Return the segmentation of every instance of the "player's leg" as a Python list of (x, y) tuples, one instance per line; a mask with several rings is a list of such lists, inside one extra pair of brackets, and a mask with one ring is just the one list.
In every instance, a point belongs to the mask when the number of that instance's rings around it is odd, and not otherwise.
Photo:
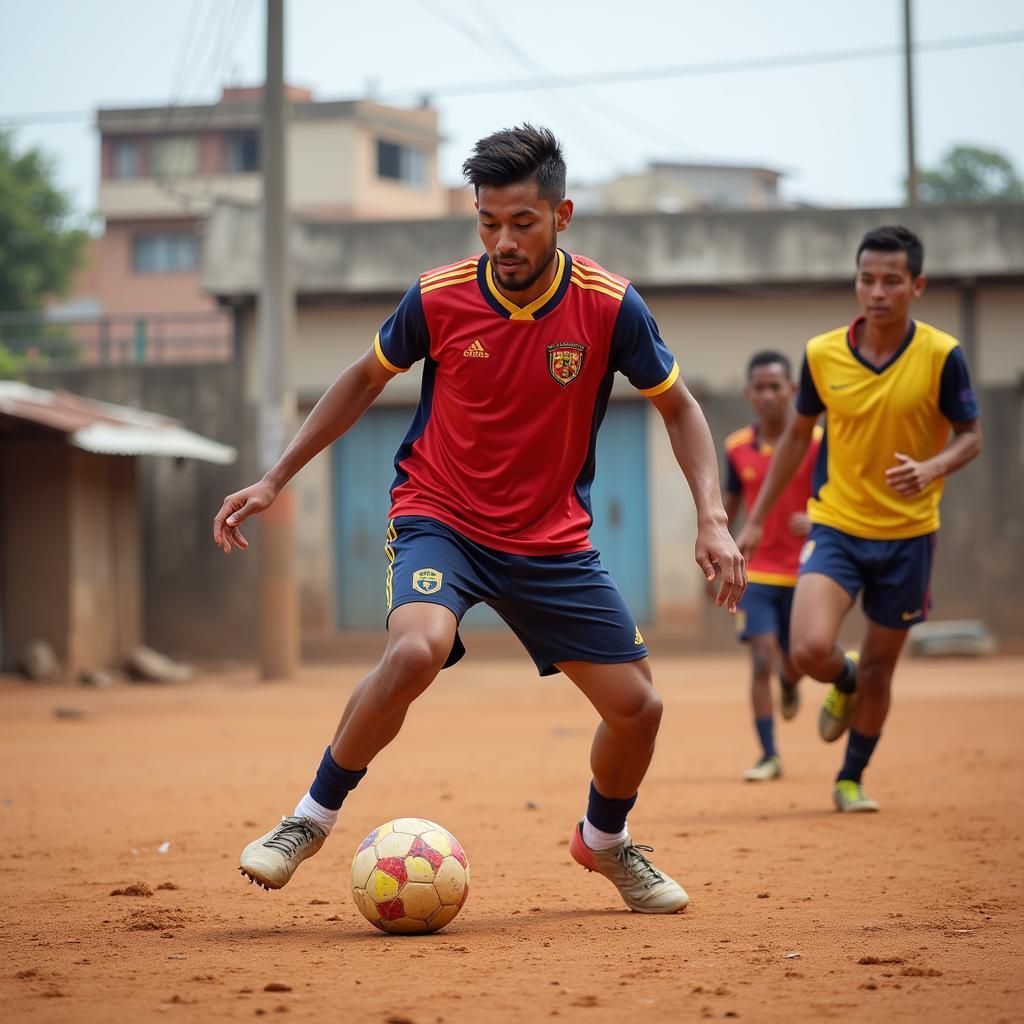
[(840, 811), (876, 811), (879, 804), (862, 793), (861, 778), (879, 740), (890, 704), (893, 670), (904, 646), (909, 626), (927, 617), (930, 603), (930, 579), (934, 547), (934, 534), (921, 537), (892, 541), (876, 540), (863, 543), (867, 574), (863, 603), (868, 622), (858, 672), (857, 701), (851, 715), (846, 755), (833, 792), (834, 803)]
[(865, 634), (858, 667), (857, 700), (851, 712), (845, 759), (836, 779), (833, 797), (837, 809), (848, 812), (879, 810), (877, 802), (864, 795), (861, 785), (862, 777), (878, 742), (889, 710), (893, 672), (907, 636), (907, 629), (892, 629), (870, 621)]
[(411, 702), (427, 688), (446, 662), (455, 640), (457, 620), (451, 610), (438, 604), (414, 603), (397, 608), (390, 617), (387, 645), (379, 662), (358, 684), (348, 701), (330, 746), (326, 749), (307, 793), (301, 798), (292, 815), (284, 817), (279, 825), (246, 847), (240, 859), (240, 872), (251, 880), (269, 889), (285, 886), (301, 862), (318, 852), (335, 824), (344, 800), (361, 780), (374, 756), (397, 736)]
[(830, 528), (815, 524), (805, 547), (792, 605), (789, 653), (795, 668), (819, 681), (831, 683), (819, 714), (819, 734), (828, 742), (838, 739), (847, 727), (857, 685), (857, 652), (844, 652), (836, 641), (840, 625), (864, 584), (864, 571), (857, 539)]
[(578, 863), (611, 879), (631, 910), (649, 913), (672, 913), (685, 908), (690, 898), (679, 884), (651, 864), (645, 855), (652, 848), (635, 845), (629, 837), (626, 818), (637, 800), (638, 792), (651, 760), (662, 715), (662, 703), (653, 686), (648, 658), (614, 665), (578, 661), (557, 663), (559, 667), (590, 701), (601, 718), (591, 748), (592, 779), (586, 814), (574, 830), (569, 850)]
[(751, 674), (750, 695), (755, 729), (761, 748), (761, 755), (756, 765), (745, 772), (744, 777), (745, 781), (762, 781), (781, 777), (781, 763), (775, 743), (773, 705), (771, 687), (772, 674), (778, 659), (778, 649), (775, 635), (771, 633), (761, 633), (748, 637), (751, 660)]
[(748, 645), (751, 661), (751, 675), (750, 694), (755, 730), (762, 748), (761, 756), (755, 766), (744, 773), (745, 781), (760, 781), (781, 776), (781, 764), (775, 746), (771, 686), (771, 675), (777, 660), (776, 636), (780, 627), (778, 606), (775, 597), (776, 586), (753, 582), (748, 585), (740, 601), (736, 618), (737, 634), (740, 640)]
[(239, 862), (241, 873), (270, 889), (286, 885), (301, 862), (319, 851), (335, 823), (344, 800), (359, 783), (373, 757), (397, 735), (411, 702), (428, 687), (441, 668), (458, 660), (464, 652), (456, 629), (463, 613), (476, 601), (478, 571), (471, 548), (445, 527), (430, 520), (411, 517), (390, 524), (386, 547), (387, 561), (388, 639), (380, 662), (356, 685), (329, 746), (323, 753), (308, 791), (299, 801), (292, 815), (284, 817), (279, 825), (246, 847)]
[(794, 587), (777, 587), (778, 623), (777, 640), (780, 650), (780, 710), (784, 720), (792, 720), (798, 712), (800, 703), (799, 682), (802, 674), (793, 661), (789, 649), (790, 632)]

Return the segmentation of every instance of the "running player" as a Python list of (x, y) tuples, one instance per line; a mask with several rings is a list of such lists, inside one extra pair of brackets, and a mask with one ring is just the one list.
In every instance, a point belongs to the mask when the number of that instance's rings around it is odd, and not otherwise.
[(703, 413), (686, 388), (648, 310), (630, 282), (557, 247), (557, 234), (569, 226), (573, 208), (565, 193), (565, 167), (559, 144), (548, 130), (522, 126), (481, 139), (463, 169), (475, 191), (483, 253), (426, 273), (410, 288), (365, 355), (343, 372), (316, 406), (279, 461), (261, 481), (226, 498), (214, 521), (214, 540), (226, 551), (247, 546), (238, 526), (267, 507), (301, 467), (355, 423), (394, 376), (425, 360), (420, 403), (397, 457), (386, 549), (387, 641), (381, 660), (354, 690), (309, 789), (290, 816), (244, 849), (239, 866), (245, 876), (271, 889), (285, 885), (301, 862), (318, 851), (337, 820), (340, 807), (378, 752), (397, 736), (411, 702), (465, 652), (457, 629), (464, 613), (478, 601), (489, 604), (519, 637), (543, 676), (561, 671), (587, 696), (601, 717), (591, 751), (592, 780), (586, 814), (573, 830), (570, 851), (580, 865), (609, 877), (631, 910), (670, 914), (688, 904), (686, 891), (647, 859), (651, 847), (633, 845), (625, 823), (652, 755), (663, 706), (653, 686), (644, 640), (588, 537), (596, 436), (617, 370), (660, 412), (697, 509), (696, 560), (709, 580), (722, 573), (717, 603), (734, 611), (746, 584), (744, 563), (728, 530), (720, 495), (714, 446)]
[[(761, 747), (761, 759), (743, 775), (746, 781), (762, 781), (781, 777), (782, 766), (775, 742), (771, 675), (777, 665), (780, 677), (780, 709), (784, 719), (793, 719), (799, 707), (799, 673), (789, 656), (789, 627), (793, 591), (797, 577), (800, 550), (810, 525), (805, 508), (811, 493), (811, 475), (822, 433), (818, 427), (799, 470), (765, 520), (764, 536), (747, 567), (749, 585), (741, 601), (736, 620), (738, 637), (749, 645), (751, 658), (751, 700), (755, 728)], [(782, 353), (761, 350), (748, 361), (745, 396), (755, 412), (755, 423), (732, 433), (725, 442), (727, 469), (725, 507), (733, 528), (741, 505), (751, 510), (764, 480), (776, 445), (791, 415), (795, 388), (790, 360)]]
[[(879, 804), (864, 794), (860, 780), (879, 739), (889, 706), (892, 674), (910, 626), (927, 618), (930, 604), (929, 584), (944, 478), (974, 459), (982, 448), (978, 411), (963, 353), (955, 338), (911, 317), (911, 303), (925, 291), (923, 243), (907, 228), (889, 226), (868, 232), (857, 249), (855, 289), (862, 314), (850, 325), (813, 338), (806, 347), (795, 414), (779, 443), (769, 473), (739, 539), (741, 550), (752, 552), (762, 540), (768, 513), (804, 459), (818, 416), (826, 414), (826, 431), (814, 477), (814, 496), (808, 505), (812, 529), (802, 554), (792, 613), (791, 656), (799, 671), (830, 684), (819, 718), (819, 733), (831, 743), (849, 729), (846, 755), (833, 789), (833, 804), (843, 812), (877, 811)], [(857, 662), (835, 643), (840, 623), (861, 592), (867, 624)]]

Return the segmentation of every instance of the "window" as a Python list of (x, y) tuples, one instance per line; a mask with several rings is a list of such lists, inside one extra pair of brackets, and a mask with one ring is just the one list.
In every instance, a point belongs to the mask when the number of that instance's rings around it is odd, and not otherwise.
[(151, 176), (158, 177), (190, 176), (196, 173), (198, 165), (198, 145), (196, 137), (180, 136), (152, 140), (149, 145), (149, 164)]
[(195, 235), (183, 232), (139, 235), (133, 239), (133, 269), (139, 273), (177, 273), (194, 271), (198, 265), (199, 252), (198, 239)]
[(139, 177), (141, 173), (141, 147), (137, 141), (118, 140), (113, 143), (112, 160), (112, 177), (119, 179), (130, 179)]
[(225, 151), (225, 171), (229, 173), (239, 173), (254, 172), (260, 170), (260, 139), (258, 133), (254, 132), (226, 135), (224, 139)]
[(424, 151), (381, 140), (377, 141), (377, 172), (379, 177), (398, 181), (424, 189), (427, 184), (427, 155)]

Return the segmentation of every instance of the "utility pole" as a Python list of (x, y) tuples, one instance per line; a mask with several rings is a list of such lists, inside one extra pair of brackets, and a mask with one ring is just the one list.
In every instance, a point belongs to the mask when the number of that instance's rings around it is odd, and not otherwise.
[(914, 107), (913, 90), (913, 42), (911, 16), (911, 0), (903, 0), (904, 58), (906, 119), (907, 169), (907, 189), (906, 206), (915, 207), (919, 202), (918, 184), (918, 174), (915, 151)]
[[(263, 473), (276, 462), (292, 432), (295, 406), (289, 363), (295, 305), (289, 256), (287, 166), (287, 105), (284, 80), (284, 0), (266, 0), (266, 70), (262, 101), (263, 127), (261, 154), (263, 173), (263, 277), (259, 308), (261, 400), (259, 410), (259, 453)], [(259, 549), (259, 659), (264, 679), (291, 678), (296, 668), (299, 652), (299, 621), (294, 550), (295, 496), (287, 486), (268, 510), (261, 515)]]

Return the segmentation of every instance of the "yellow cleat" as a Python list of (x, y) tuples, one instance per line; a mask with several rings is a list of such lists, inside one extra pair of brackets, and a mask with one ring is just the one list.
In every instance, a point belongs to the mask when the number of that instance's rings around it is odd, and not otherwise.
[[(833, 684), (829, 688), (820, 711), (818, 724), (819, 734), (824, 741), (833, 742), (841, 737), (847, 730), (856, 695), (842, 692)], [(856, 667), (859, 661), (859, 654), (853, 650), (845, 653)]]
[(877, 812), (880, 808), (878, 802), (868, 797), (864, 793), (860, 783), (852, 780), (845, 779), (836, 781), (833, 792), (833, 803), (838, 811), (845, 813)]

